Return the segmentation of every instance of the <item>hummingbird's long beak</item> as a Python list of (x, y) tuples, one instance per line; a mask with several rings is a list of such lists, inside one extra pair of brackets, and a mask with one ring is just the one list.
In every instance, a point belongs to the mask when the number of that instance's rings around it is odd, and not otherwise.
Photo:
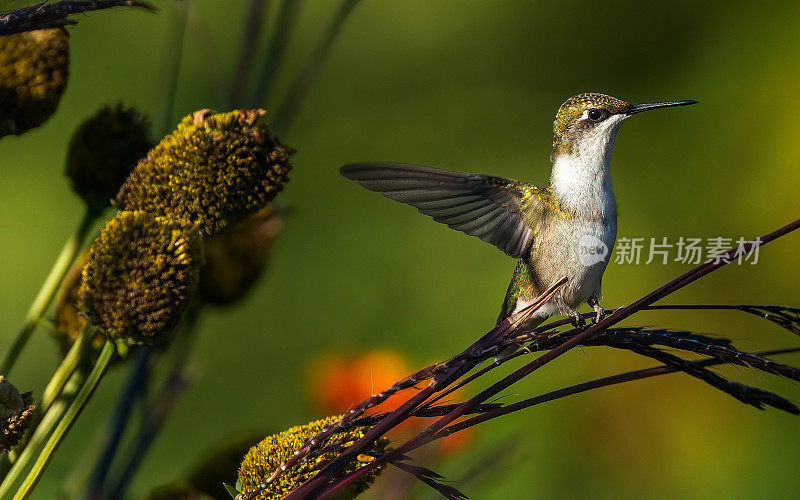
[(644, 111), (655, 109), (668, 107), (689, 105), (699, 103), (695, 100), (683, 100), (679, 101), (675, 101), (655, 102), (649, 103), (633, 104), (626, 112), (626, 114), (631, 115)]

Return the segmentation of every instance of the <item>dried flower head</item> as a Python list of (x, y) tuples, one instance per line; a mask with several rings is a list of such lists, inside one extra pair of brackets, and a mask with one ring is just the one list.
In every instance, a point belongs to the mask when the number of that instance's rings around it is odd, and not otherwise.
[(16, 387), (6, 380), (4, 376), (0, 375), (0, 453), (8, 451), (16, 445), (24, 434), (34, 414), (35, 407), (32, 403), (32, 392), (20, 394)]
[(242, 299), (260, 277), (266, 265), (274, 240), (281, 228), (282, 222), (269, 205), (264, 209), (224, 230), (206, 242), (206, 264), (201, 268), (198, 295), (203, 304), (218, 306), (232, 304)]
[(74, 133), (69, 144), (65, 173), (72, 183), (73, 189), (83, 198), (89, 209), (98, 212), (107, 207), (139, 160), (145, 157), (153, 143), (149, 135), (149, 127), (147, 117), (132, 108), (126, 108), (121, 103), (114, 106), (103, 106), (92, 116), (83, 122)]
[(165, 137), (136, 167), (119, 192), (117, 198), (120, 207), (125, 210), (142, 210), (184, 221), (198, 226), (204, 238), (215, 235), (223, 229), (265, 207), (282, 188), (291, 167), (288, 159), (294, 151), (280, 144), (259, 119), (265, 112), (261, 110), (241, 110), (217, 114), (206, 109), (184, 118), (173, 133)]
[[(341, 417), (334, 416), (312, 422), (308, 424), (294, 427), (275, 435), (269, 436), (248, 451), (239, 469), (239, 478), (241, 485), (241, 491), (245, 497), (257, 490), (259, 485), (278, 467), (292, 456), (303, 445), (305, 441)], [(282, 498), (301, 484), (312, 477), (334, 459), (344, 449), (362, 437), (369, 428), (361, 427), (334, 434), (326, 441), (313, 446), (305, 459), (270, 483), (256, 498), (261, 499), (277, 499)], [(380, 472), (381, 466), (375, 469), (342, 489), (341, 495), (335, 498), (352, 499), (370, 487)], [(343, 473), (348, 473), (372, 461), (374, 457), (367, 455), (359, 455), (356, 461), (347, 467)], [(385, 452), (389, 441), (383, 438), (370, 451), (379, 454)]]
[(0, 137), (15, 134), (21, 134), (43, 124), (56, 110), (66, 85), (68, 77), (69, 53), (68, 33), (61, 28), (21, 33), (0, 37)]
[(195, 232), (174, 221), (145, 212), (121, 212), (106, 225), (90, 249), (78, 294), (80, 307), (85, 310), (91, 321), (113, 336), (124, 339), (129, 343), (150, 343), (164, 339), (177, 323), (197, 285), (199, 268), (202, 264), (202, 242)]

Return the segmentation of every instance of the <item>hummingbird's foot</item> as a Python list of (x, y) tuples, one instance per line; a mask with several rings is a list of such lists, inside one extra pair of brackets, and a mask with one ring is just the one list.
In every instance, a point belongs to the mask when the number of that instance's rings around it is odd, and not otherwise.
[(586, 322), (584, 317), (578, 312), (574, 310), (573, 309), (570, 313), (572, 320), (573, 325), (577, 328), (585, 326)]
[(596, 314), (595, 319), (595, 323), (599, 322), (605, 317), (606, 313), (606, 312), (602, 306), (601, 307), (599, 303), (593, 303), (592, 306)]

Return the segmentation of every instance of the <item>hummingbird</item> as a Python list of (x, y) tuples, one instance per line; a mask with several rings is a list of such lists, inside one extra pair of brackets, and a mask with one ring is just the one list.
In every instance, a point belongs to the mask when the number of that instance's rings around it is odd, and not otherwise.
[(624, 121), (640, 112), (662, 108), (695, 104), (694, 100), (669, 101), (634, 104), (600, 93), (582, 93), (569, 98), (558, 108), (553, 125), (552, 166), (549, 187), (540, 187), (525, 182), (489, 175), (463, 173), (415, 165), (373, 162), (347, 164), (339, 172), (369, 190), (379, 192), (391, 199), (413, 206), (436, 221), (492, 244), (518, 261), (501, 307), (497, 323), (529, 305), (548, 287), (566, 275), (568, 280), (551, 299), (536, 311), (523, 327), (532, 328), (551, 316), (559, 314), (571, 317), (577, 327), (585, 323), (576, 309), (585, 302), (595, 311), (596, 322), (606, 314), (600, 303), (602, 278), (615, 243), (617, 230), (617, 213), (610, 172), (611, 156), (617, 132)]

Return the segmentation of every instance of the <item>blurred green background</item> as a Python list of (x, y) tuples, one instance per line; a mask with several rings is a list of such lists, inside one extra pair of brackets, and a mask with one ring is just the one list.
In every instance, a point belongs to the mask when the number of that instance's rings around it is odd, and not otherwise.
[[(701, 105), (639, 116), (625, 125), (617, 140), (612, 170), (619, 211), (619, 237), (754, 237), (798, 217), (800, 22), (797, 2), (593, 2), (363, 0), (346, 24), (295, 123), (281, 139), (298, 149), (292, 180), (279, 198), (291, 209), (265, 279), (242, 305), (204, 314), (193, 363), (203, 376), (183, 397), (135, 479), (131, 498), (177, 477), (216, 440), (243, 429), (280, 429), (322, 416), (309, 400), (303, 378), (309, 359), (323, 352), (388, 349), (400, 352), (416, 366), (455, 354), (492, 325), (515, 262), (490, 246), (431, 222), (412, 209), (371, 194), (337, 175), (340, 164), (361, 160), (403, 161), (548, 183), (552, 117), (562, 100), (581, 91), (601, 91), (629, 100), (698, 99)], [(651, 497), (798, 498), (798, 418), (773, 410), (759, 413), (686, 376), (671, 375), (590, 392), (487, 423), (469, 448), (432, 467), (455, 480), (493, 444), (512, 436), (515, 459), (489, 476), (460, 487), (473, 498), (584, 497)], [(120, 10), (82, 16), (71, 32), (71, 78), (59, 111), (40, 130), (0, 140), (0, 345), (6, 345), (82, 210), (63, 176), (64, 154), (71, 131), (100, 105), (121, 100), (149, 113), (156, 127), (198, 109), (225, 106), (213, 86), (214, 74), (228, 79), (238, 52), (246, 1), (193, 0), (173, 116), (164, 117), (165, 58), (174, 4), (159, 1), (160, 14)], [(762, 249), (758, 265), (729, 266), (669, 298), (670, 302), (764, 303), (798, 305), (800, 235), (792, 234)], [(504, 402), (593, 378), (653, 364), (628, 353), (588, 347), (574, 351), (512, 388)], [(73, 467), (86, 468), (85, 453), (97, 444), (125, 374), (114, 369), (60, 450), (34, 497), (52, 499)], [(790, 345), (798, 340), (765, 322), (735, 314), (649, 312), (627, 322), (725, 334), (746, 350)], [(604, 280), (604, 306), (624, 305), (690, 267), (674, 262), (668, 265), (610, 265)], [(330, 0), (304, 2), (277, 89), (279, 99), (339, 4)], [(57, 363), (56, 347), (42, 330), (33, 339), (12, 379), (21, 390), (40, 391)], [(800, 386), (745, 369), (724, 372), (800, 402)], [(208, 36), (214, 39), (222, 66), (209, 56)], [(24, 5), (5, 0), (2, 9)]]

